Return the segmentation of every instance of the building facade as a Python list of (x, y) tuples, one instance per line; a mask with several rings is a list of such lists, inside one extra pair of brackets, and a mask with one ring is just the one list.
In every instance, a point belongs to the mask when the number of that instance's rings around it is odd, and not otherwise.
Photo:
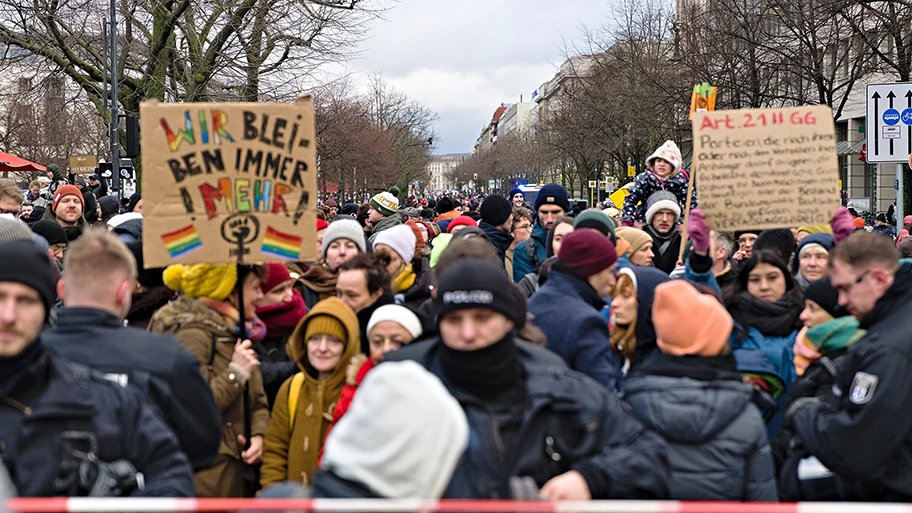
[(441, 191), (454, 190), (455, 186), (450, 177), (450, 172), (462, 164), (471, 154), (466, 153), (459, 153), (457, 154), (433, 155), (427, 166), (429, 176), (430, 188), (434, 191)]

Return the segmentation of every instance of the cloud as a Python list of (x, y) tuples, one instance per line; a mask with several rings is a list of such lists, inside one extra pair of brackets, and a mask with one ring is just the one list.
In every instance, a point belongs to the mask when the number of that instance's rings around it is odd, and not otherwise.
[(602, 25), (611, 10), (610, 3), (593, 0), (401, 0), (385, 15), (386, 20), (375, 22), (368, 38), (361, 44), (361, 58), (352, 63), (353, 71), (363, 76), (379, 72), (387, 82), (436, 111), (440, 118), (436, 127), (441, 136), (437, 149), (438, 153), (471, 152), (475, 141), (500, 103), (518, 102), (521, 94), (526, 102), (537, 87), (551, 78), (564, 59), (565, 46), (581, 35), (583, 25)]

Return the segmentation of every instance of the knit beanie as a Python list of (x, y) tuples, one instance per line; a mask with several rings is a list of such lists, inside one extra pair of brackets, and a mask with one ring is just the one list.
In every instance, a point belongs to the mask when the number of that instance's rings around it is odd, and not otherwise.
[(772, 250), (779, 256), (783, 263), (789, 262), (795, 249), (795, 239), (790, 229), (768, 229), (762, 231), (755, 242), (752, 251), (754, 252), (762, 250)]
[[(26, 224), (16, 219), (11, 215), (4, 215), (0, 217), (0, 243), (19, 241), (25, 241), (34, 242), (33, 233)], [(57, 223), (49, 220), (48, 222)]]
[(85, 205), (84, 196), (77, 186), (67, 184), (58, 187), (54, 195), (51, 208), (52, 212), (56, 212), (57, 206), (62, 198), (71, 195), (77, 196), (84, 209)]
[(863, 229), (865, 226), (865, 222), (863, 218), (859, 217), (858, 217), (853, 220), (853, 225), (855, 229)]
[(345, 343), (347, 340), (347, 333), (344, 326), (340, 320), (333, 316), (328, 314), (322, 313), (310, 318), (307, 322), (304, 339), (305, 342), (317, 335), (329, 335)]
[(802, 226), (798, 228), (796, 233), (800, 233), (804, 232), (809, 234), (824, 233), (832, 235), (832, 228), (828, 225), (816, 225), (814, 226)]
[(329, 224), (328, 222), (322, 219), (317, 218), (316, 221), (316, 231), (320, 231), (325, 229), (328, 228)]
[(461, 309), (478, 308), (488, 309), (500, 313), (520, 326), (526, 320), (518, 318), (508, 289), (511, 285), (503, 267), (493, 262), (478, 258), (467, 258), (457, 262), (443, 271), (439, 277), (437, 293), (434, 303), (438, 323), (447, 314)]
[(819, 247), (828, 252), (832, 249), (835, 244), (835, 241), (832, 235), (824, 232), (819, 232), (807, 236), (799, 243), (794, 252), (793, 259), (791, 263), (793, 271), (797, 273), (801, 255), (805, 250), (814, 246)]
[(657, 336), (657, 345), (663, 353), (677, 356), (692, 355), (708, 357), (719, 355), (727, 344), (733, 327), (733, 319), (719, 300), (709, 295), (700, 293), (692, 284), (683, 280), (672, 280), (656, 286), (652, 310), (652, 318)]
[(824, 277), (809, 284), (805, 291), (804, 299), (812, 301), (829, 313), (832, 317), (836, 318), (848, 315), (843, 307), (838, 304), (838, 292), (832, 285), (829, 277)]
[(388, 246), (400, 256), (404, 262), (410, 263), (414, 257), (417, 240), (413, 232), (411, 227), (401, 224), (380, 232), (376, 237), (374, 243), (375, 251), (378, 245)]
[(26, 229), (28, 237), (26, 240), (4, 241), (0, 244), (0, 282), (15, 282), (34, 289), (38, 294), (45, 308), (45, 320), (47, 319), (56, 298), (55, 286), (56, 281), (47, 252), (39, 248), (32, 239), (31, 232)]
[(650, 170), (654, 170), (653, 164), (656, 158), (660, 158), (670, 163), (673, 168), (673, 173), (677, 172), (681, 169), (682, 161), (682, 154), (675, 142), (668, 140), (651, 155), (647, 158), (646, 162), (647, 166)]
[(484, 199), (480, 209), (481, 221), (496, 227), (505, 223), (512, 215), (512, 205), (510, 201), (499, 195), (490, 195)]
[(436, 212), (440, 215), (453, 211), (458, 206), (458, 202), (452, 198), (445, 196), (438, 201), (436, 205)]
[(477, 228), (478, 224), (475, 220), (468, 216), (464, 215), (452, 219), (447, 227), (446, 233), (452, 233), (454, 227), (459, 226), (466, 226), (472, 228)]
[(286, 266), (282, 263), (268, 263), (263, 265), (267, 272), (266, 278), (262, 281), (261, 288), (263, 293), (267, 293), (282, 283), (293, 279), (292, 278)]
[(33, 224), (31, 228), (33, 232), (43, 237), (47, 241), (49, 245), (60, 244), (67, 244), (68, 242), (67, 234), (60, 225), (60, 224), (55, 221), (45, 219)]
[(681, 208), (675, 195), (669, 191), (663, 190), (658, 190), (650, 195), (647, 200), (646, 221), (648, 225), (652, 225), (652, 219), (659, 210), (665, 209), (673, 211), (677, 220), (681, 215)]
[(423, 236), (418, 226), (419, 221), (413, 219), (409, 219), (404, 225), (409, 227), (412, 231), (416, 239), (416, 248), (422, 248), (426, 246)]
[(594, 229), (581, 229), (574, 231), (563, 238), (558, 256), (558, 260), (582, 278), (587, 278), (604, 270), (615, 264), (618, 259), (615, 247), (609, 239)]
[(366, 332), (369, 336), (375, 326), (381, 322), (390, 321), (397, 323), (405, 329), (415, 339), (421, 336), (423, 332), (421, 321), (412, 311), (401, 305), (390, 304), (382, 306), (373, 312), (368, 323)]
[(637, 253), (646, 243), (652, 243), (652, 237), (643, 230), (631, 227), (622, 226), (617, 229), (617, 236), (629, 243), (631, 248), (629, 254)]
[(604, 235), (610, 238), (612, 242), (616, 242), (615, 224), (607, 214), (597, 209), (587, 209), (574, 218), (574, 229), (585, 228), (591, 228), (600, 232)]
[(322, 247), (322, 256), (325, 260), (329, 246), (337, 239), (346, 239), (351, 241), (356, 244), (360, 253), (366, 253), (366, 244), (364, 235), (364, 231), (361, 226), (356, 220), (341, 218), (330, 223), (324, 235)]
[(397, 213), (399, 206), (399, 200), (389, 192), (384, 191), (374, 196), (370, 199), (370, 206), (380, 213), (385, 216), (391, 216)]
[(135, 207), (142, 198), (142, 192), (136, 192), (129, 197), (129, 201), (126, 212), (130, 213), (134, 211)]
[(551, 204), (561, 207), (565, 213), (570, 212), (569, 196), (565, 188), (560, 185), (555, 183), (551, 183), (544, 186), (539, 190), (535, 198), (534, 205), (535, 212), (537, 212), (542, 205)]
[(183, 292), (187, 297), (194, 298), (204, 297), (218, 300), (225, 300), (234, 289), (237, 283), (237, 272), (235, 264), (223, 264), (219, 265), (205, 264), (186, 265), (176, 264), (167, 267), (163, 274), (163, 279), (166, 286), (173, 290)]
[(509, 191), (507, 198), (511, 203), (516, 194), (523, 194), (522, 190), (518, 188), (514, 188)]

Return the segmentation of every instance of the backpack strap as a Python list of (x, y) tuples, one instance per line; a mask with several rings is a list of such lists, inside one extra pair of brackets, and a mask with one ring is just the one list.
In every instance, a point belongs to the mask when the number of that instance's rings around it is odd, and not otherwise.
[(288, 403), (289, 427), (289, 433), (292, 429), (294, 424), (297, 407), (305, 376), (303, 372), (297, 372), (292, 378), (289, 390)]

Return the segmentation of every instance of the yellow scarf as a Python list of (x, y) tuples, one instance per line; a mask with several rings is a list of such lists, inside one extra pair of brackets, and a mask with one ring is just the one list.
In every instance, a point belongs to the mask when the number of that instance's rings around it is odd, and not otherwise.
[(408, 264), (403, 270), (392, 282), (392, 290), (394, 294), (406, 291), (413, 286), (417, 277), (415, 273), (412, 270), (412, 265)]

